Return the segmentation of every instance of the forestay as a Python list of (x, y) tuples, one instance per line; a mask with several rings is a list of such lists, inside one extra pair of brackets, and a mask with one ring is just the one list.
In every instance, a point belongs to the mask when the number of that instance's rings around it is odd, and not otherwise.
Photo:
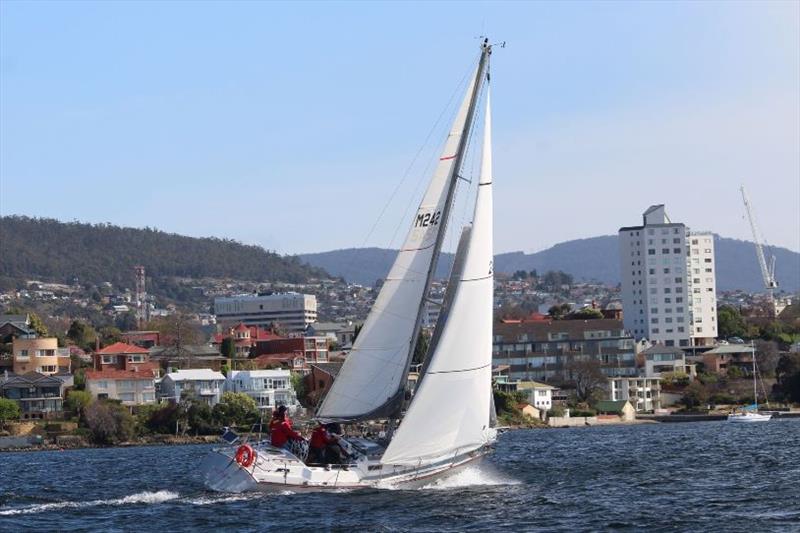
[(341, 370), (316, 415), (321, 420), (350, 421), (387, 416), (402, 402), (405, 386), (404, 380), (411, 355), (421, 302), (426, 290), (428, 273), (435, 257), (437, 236), (445, 227), (449, 185), (454, 179), (454, 164), (467, 119), (473, 94), (479, 84), (471, 82), (445, 144), (444, 150), (412, 223), (411, 229), (353, 346)]
[(447, 459), (475, 449), (486, 443), (490, 419), (491, 391), (492, 319), (493, 306), (492, 225), (491, 117), (487, 95), (482, 166), (472, 226), (465, 229), (464, 237), (466, 241), (461, 274), (436, 346), (409, 408), (381, 461), (385, 464), (406, 465), (421, 465)]

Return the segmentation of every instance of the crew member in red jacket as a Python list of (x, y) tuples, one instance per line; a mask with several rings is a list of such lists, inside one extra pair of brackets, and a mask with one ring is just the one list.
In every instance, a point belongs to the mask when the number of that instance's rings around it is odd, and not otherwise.
[(312, 433), (309, 446), (309, 462), (319, 464), (336, 464), (341, 462), (341, 448), (338, 443), (338, 438), (330, 434), (326, 425), (320, 423)]
[(270, 423), (270, 434), (271, 444), (276, 447), (281, 448), (288, 449), (289, 440), (302, 440), (302, 435), (292, 429), (292, 425), (291, 421), (286, 414), (286, 407), (282, 405), (273, 413), (273, 417)]

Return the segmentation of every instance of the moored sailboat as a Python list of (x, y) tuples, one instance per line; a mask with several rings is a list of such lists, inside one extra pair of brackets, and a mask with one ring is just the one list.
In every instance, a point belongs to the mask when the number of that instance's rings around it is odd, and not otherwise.
[(765, 422), (770, 420), (772, 415), (758, 412), (757, 374), (756, 360), (755, 355), (755, 348), (751, 344), (752, 354), (752, 367), (753, 381), (754, 403), (750, 406), (745, 407), (741, 412), (730, 413), (727, 418), (728, 422), (739, 423)]
[[(477, 66), (409, 232), (352, 349), (315, 416), (319, 422), (357, 424), (379, 420), (387, 422), (386, 436), (379, 439), (356, 436), (342, 436), (338, 443), (351, 459), (344, 465), (309, 465), (297, 454), (261, 442), (217, 449), (211, 452), (202, 466), (207, 487), (223, 491), (353, 488), (390, 484), (412, 488), (453, 472), (488, 454), (496, 436), (492, 423), (491, 368), (493, 289), (491, 116), (488, 86), (491, 45), (484, 39)], [(471, 223), (463, 227), (447, 291), (417, 386), (410, 398), (405, 386), (426, 303), (446, 231), (469, 140), (478, 107), (478, 100), (486, 94), (482, 164)]]

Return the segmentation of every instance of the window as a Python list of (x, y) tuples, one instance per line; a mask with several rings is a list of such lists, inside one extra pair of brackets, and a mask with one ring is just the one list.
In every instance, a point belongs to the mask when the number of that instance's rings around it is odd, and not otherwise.
[(135, 393), (131, 392), (126, 392), (124, 393), (120, 393), (119, 395), (119, 399), (123, 402), (134, 402), (135, 400)]
[(97, 382), (97, 387), (101, 389), (106, 389), (107, 387), (107, 381), (103, 380), (101, 380)]
[(655, 273), (655, 269), (651, 268), (650, 270), (649, 268), (649, 273), (650, 275), (654, 275)]
[(663, 269), (663, 273), (666, 274), (670, 273), (670, 269), (667, 267)]
[(652, 333), (654, 334), (658, 334), (659, 332), (659, 328), (652, 328)]
[(655, 249), (648, 249), (648, 255), (655, 255)]
[(665, 320), (666, 323), (672, 323), (673, 319), (670, 317), (666, 317)]
[(675, 292), (679, 294), (684, 292), (682, 287), (676, 287), (676, 291)]
[(674, 248), (673, 251), (674, 254), (680, 254), (681, 252), (680, 248)]
[(708, 292), (713, 292), (713, 288), (709, 287), (705, 290)]
[(706, 263), (712, 263), (712, 259), (710, 258), (705, 258), (704, 261)]
[(657, 294), (657, 288), (653, 287), (655, 288), (650, 288), (649, 292), (651, 293), (649, 294)]
[[(707, 273), (711, 273), (712, 272), (712, 268), (705, 268), (705, 272)], [(697, 273), (699, 273), (699, 269), (698, 268)]]
[(40, 367), (40, 372), (43, 373), (54, 373), (58, 370), (56, 365), (45, 365)]
[(701, 293), (701, 292), (700, 288), (694, 288), (693, 291), (693, 293), (697, 294)]
[(696, 330), (699, 334), (700, 333), (703, 331), (702, 328), (703, 327), (697, 327)]
[(662, 254), (669, 254), (669, 248), (662, 248)]
[(667, 297), (668, 298), (664, 298), (664, 303), (667, 304), (671, 303), (671, 298)]
[(672, 313), (672, 308), (665, 308), (665, 313), (668, 314)]
[(657, 314), (658, 312), (658, 308), (651, 308), (650, 310), (651, 314)]
[(666, 294), (671, 293), (671, 289), (669, 287), (665, 287), (667, 288), (664, 288), (664, 293)]
[(701, 282), (700, 278), (693, 278), (693, 283), (698, 284)]
[(102, 363), (105, 364), (113, 364), (115, 361), (115, 357), (110, 355), (103, 355), (102, 358)]
[(675, 283), (682, 283), (682, 277), (675, 277), (674, 279)]
[(658, 324), (659, 322), (658, 318), (654, 318), (656, 317), (652, 318), (651, 319), (651, 323), (654, 324)]
[(676, 297), (675, 302), (678, 303), (682, 303), (683, 301), (683, 297)]
[(680, 238), (673, 238), (673, 244), (680, 244)]
[[(681, 333), (685, 331), (685, 328), (683, 326), (679, 326), (677, 329), (679, 333)], [(685, 341), (681, 341), (682, 343)]]
[(683, 313), (684, 311), (684, 307), (680, 306), (676, 308), (676, 313)]
[(691, 242), (692, 245), (697, 245), (698, 243), (698, 239), (692, 239)]

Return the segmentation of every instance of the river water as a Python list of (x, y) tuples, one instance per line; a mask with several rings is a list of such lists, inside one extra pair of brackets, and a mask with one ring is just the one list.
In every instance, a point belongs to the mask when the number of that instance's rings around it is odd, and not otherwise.
[(462, 531), (466, 530), (551, 531), (619, 530), (640, 531), (800, 531), (800, 419), (784, 419), (763, 424), (739, 425), (715, 422), (513, 431), (502, 435), (494, 454), (485, 464), (419, 490), (364, 490), (317, 494), (222, 494), (205, 491), (195, 469), (209, 446), (142, 447), (0, 454), (0, 531), (34, 530), (175, 531), (206, 529), (305, 531)]

